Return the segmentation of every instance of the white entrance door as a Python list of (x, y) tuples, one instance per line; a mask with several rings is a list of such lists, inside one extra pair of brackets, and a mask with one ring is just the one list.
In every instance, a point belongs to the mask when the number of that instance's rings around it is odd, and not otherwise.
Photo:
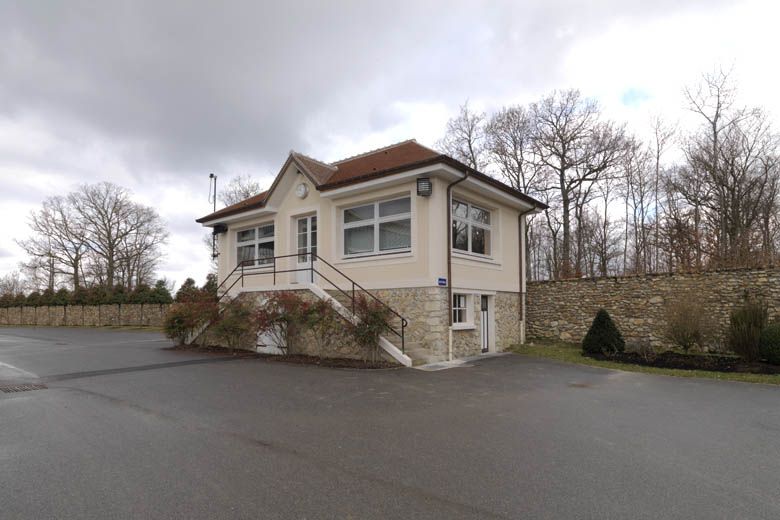
[(302, 217), (297, 219), (296, 228), (297, 233), (296, 240), (297, 247), (296, 268), (300, 270), (296, 272), (296, 281), (299, 283), (308, 283), (312, 281), (312, 273), (309, 269), (312, 265), (313, 257), (316, 257), (317, 247), (317, 216)]
[(490, 333), (490, 324), (489, 301), (489, 297), (483, 294), (480, 299), (481, 316), (481, 351), (484, 353), (489, 351)]

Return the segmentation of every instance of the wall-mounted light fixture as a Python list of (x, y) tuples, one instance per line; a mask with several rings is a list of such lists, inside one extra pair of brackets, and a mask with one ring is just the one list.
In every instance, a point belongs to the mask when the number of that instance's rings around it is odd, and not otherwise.
[(427, 178), (417, 178), (417, 195), (420, 196), (427, 197), (432, 195), (432, 184), (431, 179), (426, 177)]

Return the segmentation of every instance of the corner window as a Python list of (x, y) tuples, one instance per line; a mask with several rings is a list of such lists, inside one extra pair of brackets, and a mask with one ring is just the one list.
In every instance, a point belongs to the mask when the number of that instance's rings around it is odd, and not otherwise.
[(274, 234), (274, 223), (269, 223), (248, 230), (238, 231), (236, 236), (237, 244), (237, 263), (242, 264), (246, 267), (262, 265), (270, 265), (273, 261), (275, 247)]
[(491, 215), (490, 211), (471, 204), (452, 199), (452, 245), (453, 249), (485, 256), (491, 255)]
[(468, 297), (466, 294), (457, 294), (453, 294), (453, 302), (452, 309), (453, 315), (452, 320), (454, 324), (461, 323), (468, 323), (468, 305), (467, 307)]
[(345, 256), (365, 255), (404, 251), (411, 249), (411, 197), (402, 198), (362, 205), (344, 209), (342, 222)]

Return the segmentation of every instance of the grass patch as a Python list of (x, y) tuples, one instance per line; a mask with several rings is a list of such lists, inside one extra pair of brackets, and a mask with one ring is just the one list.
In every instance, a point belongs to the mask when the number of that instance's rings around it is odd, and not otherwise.
[(780, 374), (758, 374), (708, 371), (702, 370), (687, 370), (652, 367), (622, 363), (612, 361), (595, 359), (583, 356), (580, 345), (560, 342), (537, 342), (530, 344), (513, 346), (510, 350), (515, 353), (533, 357), (549, 359), (570, 363), (633, 372), (680, 377), (713, 379), (718, 380), (780, 385)]

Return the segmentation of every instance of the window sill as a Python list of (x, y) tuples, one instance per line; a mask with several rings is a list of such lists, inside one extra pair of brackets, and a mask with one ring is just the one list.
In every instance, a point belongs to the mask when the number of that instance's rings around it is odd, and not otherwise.
[(452, 326), (452, 330), (475, 330), (476, 328), (475, 324), (471, 323), (454, 323)]
[(397, 259), (410, 258), (414, 256), (411, 250), (393, 253), (373, 254), (366, 255), (350, 256), (343, 257), (335, 263), (338, 264), (344, 264), (374, 261), (393, 260)]
[(452, 253), (452, 258), (472, 261), (494, 265), (500, 267), (501, 263), (495, 260), (493, 257), (476, 255), (453, 250)]

